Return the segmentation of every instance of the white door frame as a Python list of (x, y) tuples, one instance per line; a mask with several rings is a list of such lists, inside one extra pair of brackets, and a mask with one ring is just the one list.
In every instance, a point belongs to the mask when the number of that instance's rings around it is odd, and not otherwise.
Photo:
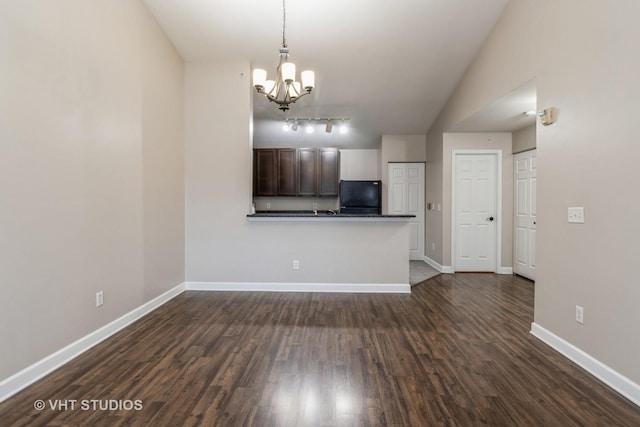
[(492, 155), (496, 156), (496, 235), (496, 267), (494, 272), (500, 274), (505, 274), (509, 269), (502, 269), (501, 262), (502, 249), (501, 245), (502, 231), (502, 150), (480, 150), (452, 150), (452, 166), (452, 182), (451, 205), (451, 264), (452, 272), (455, 273), (456, 269), (456, 261), (455, 257), (456, 249), (456, 192), (457, 171), (456, 170), (456, 158), (460, 155)]

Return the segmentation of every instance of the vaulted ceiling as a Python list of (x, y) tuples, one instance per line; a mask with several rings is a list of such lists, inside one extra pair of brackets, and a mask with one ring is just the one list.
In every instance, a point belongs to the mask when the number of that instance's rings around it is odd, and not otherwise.
[[(426, 132), (441, 110), (478, 52), (509, 0), (288, 0), (286, 5), (287, 21), (286, 37), (291, 53), (290, 58), (300, 69), (313, 69), (316, 74), (316, 87), (310, 96), (300, 99), (285, 115), (258, 93), (254, 95), (255, 138), (269, 138), (269, 133), (280, 131), (284, 117), (348, 117), (353, 131), (348, 139), (351, 147), (363, 147), (379, 140), (381, 134), (422, 134)], [(278, 60), (278, 50), (282, 41), (282, 0), (143, 0), (185, 60), (250, 60), (252, 66), (264, 68), (273, 76)]]

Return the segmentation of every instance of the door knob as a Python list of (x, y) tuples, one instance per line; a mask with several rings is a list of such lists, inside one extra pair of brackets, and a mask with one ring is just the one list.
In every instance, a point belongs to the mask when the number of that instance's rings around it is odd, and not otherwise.
[(487, 220), (490, 221), (494, 221), (494, 217), (492, 216), (490, 217), (488, 217)]

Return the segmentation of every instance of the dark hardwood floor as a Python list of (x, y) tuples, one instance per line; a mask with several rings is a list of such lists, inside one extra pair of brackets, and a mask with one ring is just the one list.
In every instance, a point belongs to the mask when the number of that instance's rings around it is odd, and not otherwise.
[[(440, 275), (412, 288), (412, 295), (275, 293), (186, 292), (0, 405), (0, 426), (81, 425), (221, 426), (244, 425), (327, 426), (340, 425), (452, 426), (489, 425), (514, 426), (640, 426), (640, 409), (529, 334), (533, 313), (533, 283), (519, 277), (485, 274)], [(137, 399), (141, 408), (101, 410), (99, 405), (130, 405)], [(52, 409), (50, 404), (66, 398), (67, 409)], [(34, 401), (45, 400), (45, 410), (34, 410)], [(70, 400), (77, 400), (72, 410)]]

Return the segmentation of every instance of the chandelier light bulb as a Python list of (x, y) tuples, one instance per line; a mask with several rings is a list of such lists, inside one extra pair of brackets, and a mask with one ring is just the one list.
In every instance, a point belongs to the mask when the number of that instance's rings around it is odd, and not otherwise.
[(282, 80), (287, 83), (292, 83), (295, 79), (295, 73), (296, 69), (295, 64), (294, 64), (290, 62), (286, 62), (281, 65)]
[[(301, 75), (302, 85), (303, 86), (305, 90), (309, 90), (309, 91), (314, 88), (315, 84), (315, 75), (313, 71), (309, 70), (304, 70), (306, 71), (302, 71)], [(265, 74), (266, 76), (266, 71)]]
[(259, 88), (264, 88), (266, 81), (267, 77), (267, 73), (266, 70), (260, 69), (254, 69), (253, 72), (253, 83), (256, 88), (261, 87)]
[(292, 99), (296, 98), (300, 95), (301, 91), (301, 87), (300, 82), (298, 82), (294, 81), (289, 87), (289, 95)]
[(265, 93), (271, 96), (275, 96), (277, 92), (276, 82), (273, 80), (266, 80), (264, 87), (264, 89)]

